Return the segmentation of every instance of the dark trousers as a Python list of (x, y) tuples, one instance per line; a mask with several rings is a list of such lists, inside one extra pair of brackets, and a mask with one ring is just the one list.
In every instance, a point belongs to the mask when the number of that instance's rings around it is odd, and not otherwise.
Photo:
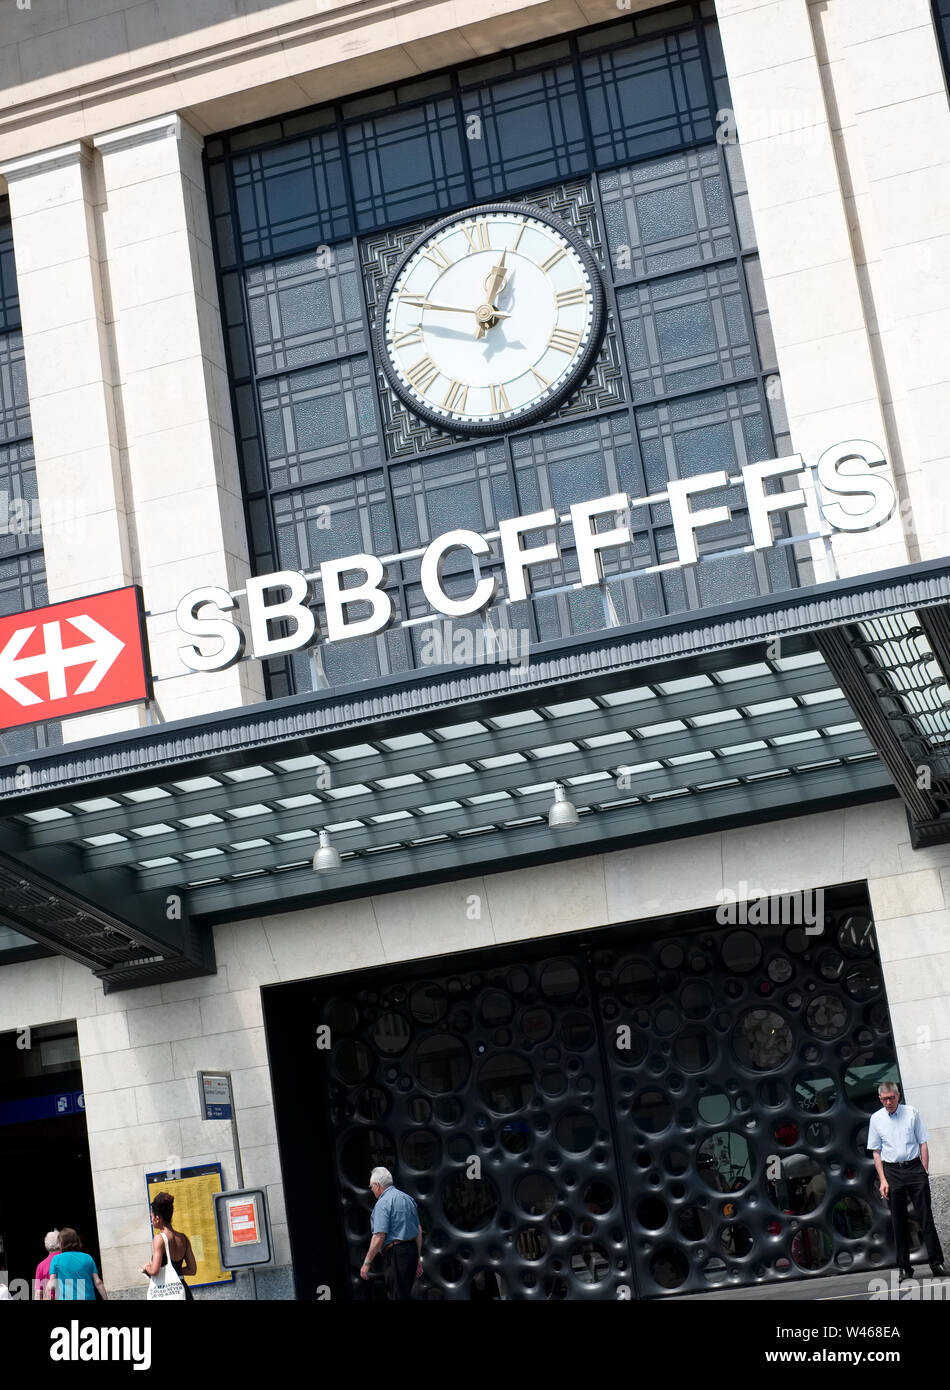
[(889, 1202), (899, 1269), (906, 1269), (910, 1267), (907, 1201), (909, 1197), (912, 1202), (926, 1248), (929, 1262), (933, 1264), (943, 1263), (943, 1254), (933, 1218), (928, 1174), (919, 1158), (906, 1168), (885, 1162), (883, 1166), (889, 1187)]
[(400, 1301), (409, 1300), (412, 1295), (418, 1261), (418, 1250), (415, 1240), (398, 1242), (383, 1251), (385, 1283), (387, 1299)]

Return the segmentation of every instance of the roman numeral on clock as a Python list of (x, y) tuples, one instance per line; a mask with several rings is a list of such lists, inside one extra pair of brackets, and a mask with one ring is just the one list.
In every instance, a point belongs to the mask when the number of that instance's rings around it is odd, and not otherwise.
[(411, 344), (423, 342), (423, 335), (420, 325), (395, 335), (392, 344), (394, 348), (402, 348)]
[(491, 249), (489, 243), (489, 229), (486, 221), (478, 220), (470, 227), (463, 224), (462, 230), (468, 241), (471, 252)]
[(570, 330), (555, 328), (549, 337), (548, 346), (553, 349), (573, 356), (581, 344), (581, 333)]
[(547, 272), (565, 256), (566, 252), (564, 248), (559, 248), (549, 256), (540, 266), (541, 270)]
[(406, 376), (409, 381), (420, 393), (424, 393), (432, 382), (439, 374), (439, 369), (428, 353), (406, 370)]
[(557, 292), (555, 297), (558, 308), (585, 303), (586, 296), (582, 287), (576, 287), (571, 289)]
[(447, 269), (452, 264), (439, 244), (433, 244), (424, 253), (424, 258), (429, 260), (435, 264), (439, 269)]
[(441, 405), (446, 409), (461, 413), (465, 411), (469, 387), (456, 380), (452, 380)]
[(491, 410), (496, 413), (510, 409), (510, 405), (503, 384), (497, 385), (490, 385), (491, 401)]

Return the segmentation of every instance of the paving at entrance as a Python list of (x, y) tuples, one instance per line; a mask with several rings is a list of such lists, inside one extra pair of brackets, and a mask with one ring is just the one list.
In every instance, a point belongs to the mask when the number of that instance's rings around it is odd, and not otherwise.
[[(736, 1299), (770, 1301), (950, 1301), (950, 1279), (935, 1280), (924, 1265), (915, 1277), (916, 1294), (906, 1282), (900, 1285), (900, 1295), (890, 1287), (892, 1270), (884, 1269), (872, 1275), (865, 1273), (833, 1276), (822, 1279), (793, 1280), (783, 1284), (773, 1283), (706, 1293), (675, 1296), (676, 1301), (724, 1301)], [(868, 1286), (870, 1278), (886, 1280), (889, 1288), (873, 1296)]]

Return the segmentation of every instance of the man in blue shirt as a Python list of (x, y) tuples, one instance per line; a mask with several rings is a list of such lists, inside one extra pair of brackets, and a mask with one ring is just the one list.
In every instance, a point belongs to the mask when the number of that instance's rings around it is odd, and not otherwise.
[(387, 1299), (404, 1301), (411, 1298), (414, 1279), (422, 1274), (421, 1248), (422, 1236), (416, 1203), (412, 1197), (394, 1187), (392, 1175), (385, 1167), (376, 1167), (371, 1173), (369, 1185), (376, 1199), (372, 1224), (373, 1234), (366, 1259), (360, 1270), (361, 1279), (367, 1280), (373, 1260), (382, 1248)]
[(912, 1199), (933, 1274), (937, 1276), (945, 1275), (942, 1250), (932, 1213), (928, 1172), (929, 1166), (928, 1133), (916, 1108), (900, 1103), (900, 1089), (894, 1082), (884, 1082), (877, 1091), (883, 1107), (872, 1115), (869, 1124), (867, 1146), (872, 1152), (880, 1184), (881, 1196), (889, 1202), (901, 1278), (914, 1278), (910, 1258), (907, 1218), (907, 1197)]

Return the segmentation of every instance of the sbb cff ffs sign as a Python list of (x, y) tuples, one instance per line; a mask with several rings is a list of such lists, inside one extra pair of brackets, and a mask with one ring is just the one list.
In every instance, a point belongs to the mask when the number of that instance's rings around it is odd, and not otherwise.
[(0, 728), (8, 728), (149, 699), (151, 691), (147, 661), (143, 603), (139, 586), (130, 586), (0, 618)]

